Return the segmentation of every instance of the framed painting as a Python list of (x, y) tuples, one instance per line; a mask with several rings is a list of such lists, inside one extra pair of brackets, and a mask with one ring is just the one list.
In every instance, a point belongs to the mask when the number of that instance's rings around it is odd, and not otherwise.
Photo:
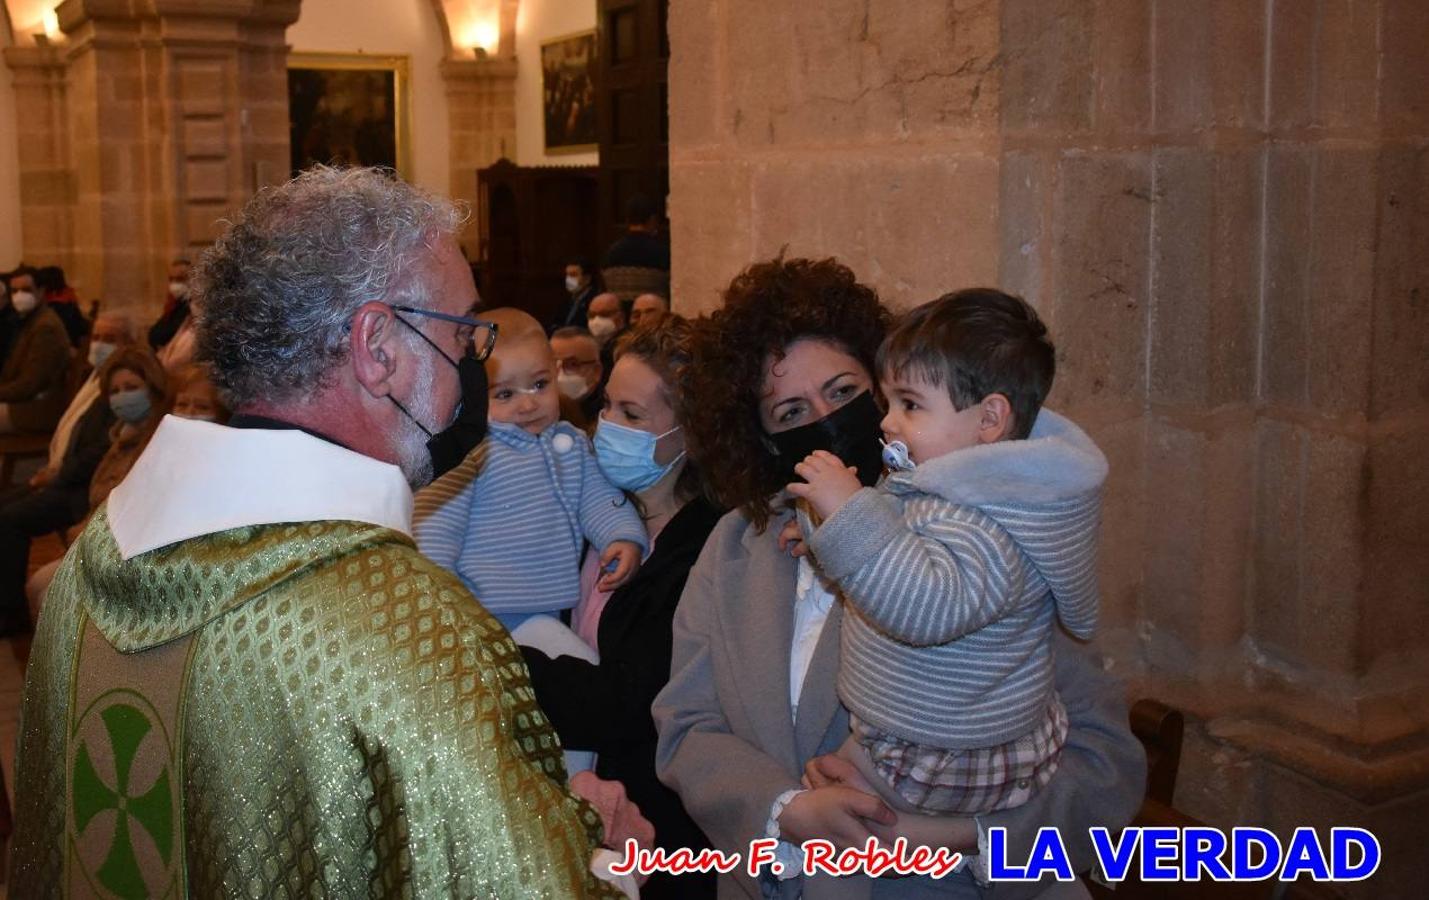
[(292, 52), (288, 60), (288, 87), (291, 151), (291, 167), (294, 174), (315, 163), (386, 166), (394, 169), (404, 178), (411, 179), (409, 59), (405, 56), (307, 52)]
[(543, 111), (545, 152), (552, 154), (595, 151), (598, 145), (595, 88), (596, 33), (592, 30), (564, 36), (541, 43), (541, 57), (543, 80)]

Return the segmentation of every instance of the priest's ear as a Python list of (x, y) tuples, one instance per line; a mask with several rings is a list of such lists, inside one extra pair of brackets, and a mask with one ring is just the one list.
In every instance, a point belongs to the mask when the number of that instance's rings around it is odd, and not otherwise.
[(396, 345), (399, 339), (397, 333), (398, 323), (391, 307), (381, 302), (368, 302), (358, 308), (349, 324), (350, 336), (349, 347), (355, 379), (375, 398), (391, 394), (391, 380), (396, 370)]
[(1013, 412), (1008, 398), (1000, 393), (992, 393), (979, 402), (978, 442), (982, 444), (990, 444), (1003, 440), (1013, 432)]

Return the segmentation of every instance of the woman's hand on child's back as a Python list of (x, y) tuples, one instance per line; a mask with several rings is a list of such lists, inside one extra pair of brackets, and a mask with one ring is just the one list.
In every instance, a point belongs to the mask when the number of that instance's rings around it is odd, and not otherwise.
[(602, 553), (600, 559), (602, 574), (596, 585), (602, 591), (612, 591), (624, 585), (633, 575), (639, 567), (641, 559), (641, 551), (638, 545), (629, 541), (612, 541)]
[(891, 826), (898, 818), (877, 796), (838, 784), (807, 790), (798, 794), (784, 807), (778, 819), (781, 839), (797, 844), (816, 838), (830, 841), (840, 850), (851, 847), (863, 849), (872, 833), (870, 826)]
[(848, 499), (862, 487), (858, 479), (856, 468), (847, 466), (836, 455), (824, 450), (817, 450), (795, 466), (794, 472), (805, 481), (789, 483), (787, 490), (795, 496), (806, 500), (821, 519), (827, 519), (846, 503)]

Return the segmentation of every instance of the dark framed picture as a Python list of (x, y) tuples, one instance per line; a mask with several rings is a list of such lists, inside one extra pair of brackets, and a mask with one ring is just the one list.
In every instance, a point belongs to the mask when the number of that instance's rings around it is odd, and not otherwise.
[(315, 163), (388, 166), (405, 178), (410, 178), (409, 75), (408, 57), (333, 53), (295, 52), (289, 55), (288, 74), (291, 162), (293, 174)]
[(575, 153), (595, 150), (598, 144), (594, 86), (596, 51), (596, 35), (593, 30), (556, 38), (541, 45), (545, 147), (546, 153)]

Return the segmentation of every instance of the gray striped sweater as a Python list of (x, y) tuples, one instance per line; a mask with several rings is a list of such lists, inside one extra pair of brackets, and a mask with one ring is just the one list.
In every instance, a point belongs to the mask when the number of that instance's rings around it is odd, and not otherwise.
[(457, 575), (484, 606), (512, 629), (531, 614), (556, 612), (574, 606), (579, 598), (579, 568), (583, 546), (587, 540), (599, 551), (615, 540), (631, 541), (645, 550), (649, 541), (637, 509), (600, 472), (587, 435), (562, 420), (535, 436), (514, 425), (491, 422), (488, 437), (461, 464), (415, 495), (413, 533), (421, 553)]
[(1104, 455), (1081, 429), (1062, 416), (1043, 409), (1029, 438), (957, 451), (886, 478), (876, 489), (863, 488), (810, 535), (809, 545), (823, 573), (836, 581), (847, 603), (838, 689), (846, 708), (876, 728), (908, 741), (955, 750), (997, 746), (1034, 731), (1053, 699), (1052, 631), (1059, 617), (1072, 636), (1090, 638), (1097, 618), (1096, 552), (1101, 490), (1108, 469)]

